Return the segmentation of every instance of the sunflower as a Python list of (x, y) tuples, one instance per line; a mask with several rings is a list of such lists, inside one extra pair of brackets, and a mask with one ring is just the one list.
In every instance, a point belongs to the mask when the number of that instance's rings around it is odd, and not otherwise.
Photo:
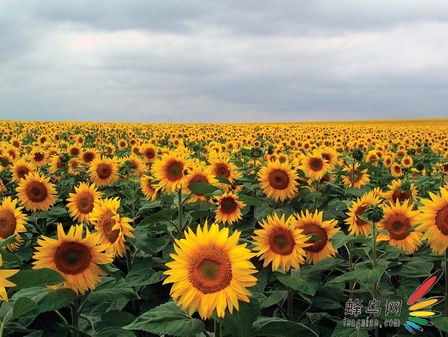
[(314, 181), (318, 181), (330, 170), (330, 166), (328, 162), (322, 155), (320, 151), (316, 150), (311, 152), (303, 156), (300, 168), (304, 172), (305, 176)]
[(388, 241), (390, 245), (400, 248), (409, 254), (414, 253), (421, 244), (422, 242), (422, 234), (420, 231), (414, 230), (417, 223), (417, 217), (419, 212), (413, 210), (413, 205), (407, 199), (401, 204), (397, 199), (396, 203), (389, 202), (389, 205), (384, 206), (384, 216), (377, 226), (379, 230), (385, 230), (389, 233), (380, 232), (377, 237), (377, 241)]
[(411, 156), (407, 155), (403, 157), (402, 157), (400, 162), (403, 167), (406, 168), (410, 168), (413, 164), (413, 158)]
[(80, 157), (81, 153), (81, 147), (75, 144), (68, 148), (68, 152), (71, 157)]
[(314, 264), (323, 259), (334, 256), (338, 252), (334, 248), (330, 240), (340, 229), (336, 226), (338, 221), (332, 220), (323, 221), (323, 213), (316, 210), (313, 214), (306, 210), (304, 214), (303, 210), (300, 215), (297, 215), (296, 219), (292, 221), (295, 226), (303, 231), (303, 235), (311, 235), (312, 237), (305, 242), (312, 244), (304, 248), (306, 252), (306, 263), (312, 263)]
[(394, 178), (399, 178), (404, 175), (404, 173), (402, 167), (399, 163), (395, 163), (391, 165), (390, 168), (391, 173)]
[(403, 202), (408, 199), (412, 202), (417, 201), (417, 196), (418, 190), (414, 183), (407, 183), (399, 179), (393, 181), (387, 186), (389, 189), (389, 191), (383, 193), (383, 198), (390, 202), (395, 203), (396, 201)]
[(229, 228), (219, 229), (218, 224), (213, 224), (209, 227), (206, 222), (204, 227), (198, 226), (195, 234), (189, 227), (185, 233), (185, 238), (175, 241), (175, 252), (169, 256), (174, 260), (165, 264), (169, 269), (163, 273), (169, 275), (162, 284), (173, 283), (170, 293), (172, 297), (183, 310), (188, 308), (191, 316), (196, 309), (202, 319), (210, 318), (215, 308), (218, 317), (224, 317), (227, 308), (231, 315), (234, 309), (239, 310), (239, 301), (249, 302), (250, 291), (245, 288), (254, 286), (258, 280), (252, 274), (257, 272), (250, 260), (254, 255), (246, 248), (246, 244), (237, 244), (241, 233), (235, 230), (229, 238)]
[(202, 201), (206, 201), (206, 197), (202, 194), (198, 194), (194, 193), (189, 189), (189, 185), (193, 183), (202, 182), (207, 183), (212, 185), (216, 185), (218, 181), (214, 178), (211, 172), (211, 166), (206, 166), (200, 162), (196, 162), (188, 173), (185, 178), (186, 179), (185, 188), (185, 193), (188, 194), (192, 193), (193, 197), (189, 199), (189, 204), (199, 200)]
[(253, 238), (255, 246), (253, 250), (258, 251), (257, 255), (263, 260), (263, 268), (272, 262), (272, 271), (276, 271), (279, 267), (285, 272), (289, 271), (291, 267), (299, 269), (301, 264), (305, 262), (306, 253), (304, 248), (311, 245), (305, 242), (309, 239), (303, 234), (303, 230), (296, 227), (292, 222), (290, 216), (286, 221), (284, 213), (280, 218), (275, 212), (272, 216), (268, 215), (266, 220), (259, 222), (263, 229), (255, 229)]
[(367, 173), (367, 169), (361, 170), (359, 169), (360, 165), (358, 162), (357, 162), (352, 165), (346, 165), (344, 168), (345, 173), (346, 174), (342, 175), (342, 180), (345, 186), (351, 187), (352, 185), (355, 189), (359, 189), (363, 186), (370, 182), (370, 178), (368, 174)]
[(67, 234), (64, 231), (62, 224), (59, 223), (57, 227), (57, 239), (43, 236), (37, 240), (37, 244), (36, 251), (33, 256), (34, 260), (33, 265), (33, 269), (46, 268), (50, 268), (58, 272), (65, 278), (64, 287), (69, 288), (78, 293), (84, 294), (88, 290), (94, 290), (97, 284), (101, 282), (100, 276), (104, 276), (108, 274), (98, 265), (110, 264), (113, 260), (112, 254), (106, 253), (103, 251), (108, 248), (108, 244), (99, 244), (99, 236), (94, 235), (85, 229), (85, 237), (83, 238), (83, 225), (71, 226)]
[(44, 164), (46, 163), (47, 155), (46, 151), (38, 148), (33, 150), (32, 150), (30, 154), (32, 160), (35, 165), (35, 166), (40, 167)]
[[(0, 205), (0, 240), (6, 240), (9, 236), (15, 235), (16, 242), (21, 242), (20, 233), (26, 232), (25, 224), (27, 220), (26, 215), (22, 211), (23, 207), (17, 207), (17, 199), (12, 200), (12, 199), (9, 195), (8, 197), (4, 197), (2, 202)], [(16, 249), (20, 245), (17, 243), (13, 243), (8, 245), (7, 244), (7, 248), (12, 251)]]
[(327, 161), (329, 166), (329, 171), (333, 170), (338, 162), (339, 158), (339, 154), (334, 148), (328, 147), (324, 147), (326, 148), (320, 149), (320, 153), (323, 159)]
[(156, 158), (157, 154), (157, 151), (155, 147), (151, 144), (147, 144), (143, 146), (141, 150), (141, 154), (143, 158), (144, 162), (149, 163), (153, 162)]
[(113, 159), (102, 156), (101, 158), (95, 158), (90, 164), (89, 170), (90, 176), (91, 181), (97, 185), (101, 187), (110, 185), (115, 182), (119, 179), (118, 172), (119, 168), (117, 164)]
[(20, 201), (24, 206), (26, 210), (34, 212), (38, 210), (46, 211), (56, 202), (56, 190), (54, 184), (50, 183), (48, 178), (40, 175), (36, 172), (30, 172), (22, 179), (20, 181), (16, 190)]
[(217, 186), (224, 191), (228, 191), (231, 187), (235, 180), (236, 179), (241, 178), (241, 174), (238, 171), (236, 165), (230, 162), (230, 157), (227, 155), (222, 154), (218, 155), (213, 155), (208, 158), (208, 162), (210, 163), (211, 169), (212, 174), (217, 178), (227, 179), (230, 184), (218, 182)]
[[(19, 269), (15, 269), (9, 270), (0, 268), (0, 300), (6, 302), (8, 302), (8, 298), (5, 287), (13, 287), (17, 285), (8, 280), (6, 279), (14, 275), (18, 272), (19, 272)], [(2, 267), (2, 255), (0, 255), (0, 267)]]
[(230, 225), (237, 221), (241, 219), (242, 217), (241, 209), (246, 206), (243, 202), (238, 199), (237, 195), (231, 192), (225, 192), (220, 196), (215, 197), (217, 208), (215, 217), (215, 221)]
[(87, 165), (91, 165), (90, 164), (94, 159), (98, 157), (98, 154), (96, 150), (92, 148), (87, 148), (89, 149), (84, 149), (80, 157), (83, 163)]
[(126, 249), (125, 241), (127, 237), (133, 238), (133, 227), (130, 225), (131, 219), (126, 217), (122, 217), (117, 213), (120, 206), (120, 199), (117, 197), (113, 198), (101, 199), (94, 203), (94, 207), (90, 215), (90, 221), (95, 227), (101, 243), (109, 244), (109, 247), (106, 251), (120, 257), (124, 256)]
[(140, 184), (141, 190), (143, 194), (148, 200), (153, 201), (156, 199), (158, 190), (154, 187), (153, 183), (153, 179), (149, 176), (147, 175), (143, 175), (140, 179)]
[(75, 193), (69, 193), (69, 198), (67, 198), (68, 203), (67, 205), (69, 213), (73, 220), (83, 223), (90, 224), (90, 220), (89, 218), (94, 206), (94, 203), (98, 201), (102, 197), (103, 193), (98, 191), (94, 183), (90, 185), (82, 181), (78, 186), (75, 186)]
[(152, 167), (152, 174), (155, 180), (159, 181), (157, 185), (157, 189), (162, 189), (166, 193), (173, 192), (178, 189), (182, 188), (186, 182), (186, 176), (184, 171), (186, 171), (187, 163), (184, 153), (177, 151), (173, 151), (163, 154), (161, 158), (153, 162)]
[(362, 219), (361, 217), (368, 206), (380, 204), (380, 199), (378, 195), (377, 196), (373, 190), (369, 192), (364, 194), (361, 198), (357, 198), (357, 200), (352, 202), (351, 206), (349, 208), (348, 217), (344, 222), (349, 226), (348, 230), (350, 235), (358, 235), (363, 234), (367, 236), (371, 232), (372, 228), (371, 223)]
[(441, 254), (448, 250), (448, 185), (444, 188), (440, 188), (440, 193), (436, 194), (432, 192), (429, 192), (430, 199), (423, 199), (420, 201), (424, 204), (418, 209), (422, 212), (419, 216), (419, 220), (422, 224), (417, 228), (424, 233), (423, 240), (426, 240), (434, 253)]
[(78, 158), (70, 158), (68, 162), (68, 173), (71, 175), (75, 176), (80, 174), (81, 172), (81, 164)]
[(121, 158), (120, 162), (120, 166), (122, 167), (126, 165), (129, 165), (130, 171), (130, 173), (136, 175), (140, 176), (145, 170), (146, 172), (146, 166), (143, 160), (141, 159), (137, 156), (133, 154), (132, 155), (124, 157)]
[(24, 158), (20, 158), (14, 162), (11, 172), (13, 181), (17, 182), (19, 181), (26, 176), (29, 172), (33, 172), (36, 168), (34, 164), (29, 162), (25, 159)]
[(298, 175), (293, 171), (288, 163), (281, 163), (277, 161), (273, 162), (268, 162), (267, 166), (263, 166), (260, 170), (258, 174), (260, 185), (264, 193), (267, 197), (272, 198), (276, 201), (280, 200), (281, 201), (297, 196), (298, 192), (297, 184)]

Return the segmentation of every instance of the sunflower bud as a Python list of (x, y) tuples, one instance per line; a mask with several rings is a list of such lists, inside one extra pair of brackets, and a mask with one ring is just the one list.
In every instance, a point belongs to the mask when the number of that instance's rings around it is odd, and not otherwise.
[(363, 158), (363, 153), (361, 149), (357, 148), (352, 151), (352, 157), (357, 161), (361, 161)]
[(424, 167), (424, 164), (421, 162), (419, 162), (415, 164), (415, 168), (419, 171), (423, 171)]
[(379, 222), (383, 217), (384, 216), (384, 212), (382, 208), (380, 206), (376, 205), (371, 205), (367, 207), (365, 211), (365, 214), (368, 220), (375, 223)]

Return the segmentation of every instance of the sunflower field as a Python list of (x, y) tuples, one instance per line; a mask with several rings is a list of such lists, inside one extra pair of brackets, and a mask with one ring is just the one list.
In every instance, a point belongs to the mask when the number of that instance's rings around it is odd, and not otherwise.
[(127, 337), (136, 336), (289, 336), (442, 336), (448, 334), (448, 119), (251, 124), (182, 124), (0, 121), (0, 336), (58, 337), (65, 336)]

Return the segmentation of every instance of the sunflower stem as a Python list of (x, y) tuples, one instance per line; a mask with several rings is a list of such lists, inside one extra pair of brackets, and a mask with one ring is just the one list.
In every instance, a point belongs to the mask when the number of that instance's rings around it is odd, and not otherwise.
[(177, 191), (178, 191), (178, 239), (181, 239), (183, 234), (183, 212), (182, 195), (182, 191), (180, 187)]
[[(132, 268), (132, 262), (131, 249), (126, 249), (126, 259), (127, 273), (129, 274)], [(137, 313), (137, 309), (135, 300), (131, 300), (131, 304), (132, 310), (133, 313)]]
[[(377, 237), (376, 222), (372, 222), (373, 243), (372, 252), (372, 269), (375, 269), (377, 265)], [(374, 289), (373, 293), (374, 297), (376, 297), (378, 289), (378, 282), (375, 282), (374, 285)]]
[(214, 337), (221, 337), (222, 335), (222, 326), (215, 318), (214, 323)]
[(293, 312), (293, 303), (294, 291), (292, 288), (288, 287), (287, 292), (287, 313), (288, 319), (292, 320)]
[(79, 308), (78, 297), (76, 297), (74, 301), (71, 303), (71, 307), (72, 325), (73, 329), (72, 330), (72, 337), (78, 337), (79, 335), (78, 331), (79, 319), (79, 311), (78, 313)]

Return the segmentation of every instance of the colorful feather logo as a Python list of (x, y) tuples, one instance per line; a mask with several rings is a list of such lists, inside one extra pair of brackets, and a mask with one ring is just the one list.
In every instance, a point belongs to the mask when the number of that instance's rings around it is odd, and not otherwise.
[(442, 302), (445, 300), (444, 296), (434, 296), (423, 300), (423, 296), (428, 293), (437, 282), (443, 274), (443, 270), (438, 270), (428, 277), (414, 292), (409, 298), (407, 302), (409, 306), (409, 314), (410, 316), (404, 325), (407, 330), (414, 335), (416, 330), (421, 331), (424, 329), (420, 326), (432, 326), (432, 322), (426, 318), (440, 316), (442, 312), (431, 310), (432, 306)]

